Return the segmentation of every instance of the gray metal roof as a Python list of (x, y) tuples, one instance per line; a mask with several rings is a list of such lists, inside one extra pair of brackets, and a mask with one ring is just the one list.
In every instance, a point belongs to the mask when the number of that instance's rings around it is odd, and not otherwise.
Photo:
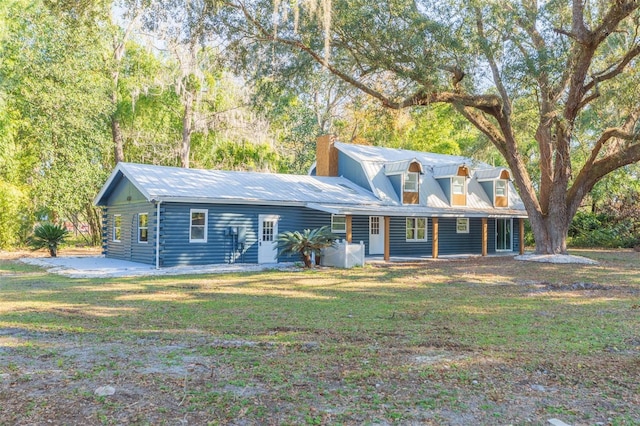
[[(526, 215), (524, 205), (512, 184), (509, 191), (509, 209), (495, 208), (484, 190), (475, 178), (475, 167), (481, 168), (484, 177), (488, 170), (499, 175), (504, 168), (493, 168), (487, 164), (462, 156), (455, 156), (381, 147), (366, 146), (336, 142), (334, 147), (360, 164), (375, 194), (385, 206), (398, 206), (409, 214), (412, 208), (422, 209), (422, 215), (430, 210), (453, 212), (459, 210), (469, 214), (475, 211), (486, 215), (487, 212), (503, 215), (515, 214)], [(415, 206), (403, 205), (389, 179), (388, 174), (399, 173), (403, 166), (405, 171), (413, 160), (421, 163), (425, 173), (420, 176), (420, 204)], [(457, 175), (458, 169), (462, 164), (469, 167), (472, 179), (467, 179), (467, 205), (463, 207), (452, 207), (449, 202), (448, 197), (436, 179)]]
[(301, 204), (326, 202), (351, 204), (374, 205), (380, 204), (379, 200), (370, 192), (341, 177), (320, 177), (300, 175), (191, 169), (128, 163), (119, 163), (94, 201), (95, 205), (104, 205), (111, 191), (120, 178), (125, 177), (150, 201), (232, 202), (255, 203)]
[(479, 170), (475, 170), (474, 175), (478, 181), (482, 182), (485, 181), (495, 180), (500, 178), (502, 171), (508, 171), (510, 176), (511, 174), (508, 169), (499, 167), (494, 168)]

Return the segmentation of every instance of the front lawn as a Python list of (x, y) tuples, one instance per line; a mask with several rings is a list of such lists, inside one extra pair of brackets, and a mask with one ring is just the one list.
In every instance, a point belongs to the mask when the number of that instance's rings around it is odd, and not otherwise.
[[(0, 424), (138, 424), (389, 424), (544, 424), (553, 417), (570, 424), (640, 425), (640, 253), (629, 251), (574, 251), (602, 262), (598, 265), (560, 265), (519, 262), (507, 257), (497, 257), (371, 265), (351, 270), (324, 269), (219, 275), (88, 280), (65, 278), (0, 259)], [(114, 395), (98, 396), (93, 393), (100, 386), (113, 386)]]

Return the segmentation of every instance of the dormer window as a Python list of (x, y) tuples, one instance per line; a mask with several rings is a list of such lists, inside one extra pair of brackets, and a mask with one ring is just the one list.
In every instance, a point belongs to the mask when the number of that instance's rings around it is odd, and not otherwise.
[(476, 172), (476, 178), (489, 197), (489, 199), (493, 199), (493, 207), (509, 207), (509, 182), (512, 178), (508, 169), (499, 168), (481, 170)]
[(497, 207), (508, 207), (508, 181), (506, 180), (500, 179), (495, 181), (495, 198), (494, 205)]
[(415, 172), (407, 172), (404, 176), (404, 186), (403, 191), (406, 192), (418, 192), (418, 185), (419, 173)]
[(452, 194), (457, 195), (463, 195), (466, 193), (465, 188), (466, 181), (465, 177), (461, 176), (457, 176), (452, 178)]

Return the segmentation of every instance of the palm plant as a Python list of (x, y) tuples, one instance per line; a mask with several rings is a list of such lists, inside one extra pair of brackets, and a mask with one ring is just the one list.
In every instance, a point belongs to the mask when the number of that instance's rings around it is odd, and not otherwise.
[(57, 253), (58, 245), (64, 241), (69, 232), (64, 227), (49, 223), (45, 223), (38, 226), (34, 229), (34, 234), (30, 241), (32, 247), (36, 250), (42, 248), (48, 248), (51, 257), (56, 257)]
[(278, 234), (277, 243), (279, 250), (279, 255), (292, 255), (299, 254), (306, 268), (311, 267), (311, 257), (312, 253), (316, 253), (316, 259), (319, 259), (321, 249), (327, 247), (332, 246), (337, 236), (333, 234), (328, 226), (323, 227), (310, 230), (306, 228), (303, 232), (295, 231), (289, 231)]

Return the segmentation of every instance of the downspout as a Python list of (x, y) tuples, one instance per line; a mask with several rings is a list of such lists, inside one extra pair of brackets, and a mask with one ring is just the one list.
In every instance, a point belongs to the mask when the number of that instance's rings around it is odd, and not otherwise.
[(160, 242), (160, 209), (161, 201), (157, 201), (157, 205), (156, 226), (156, 269), (160, 269), (160, 258), (159, 254)]

